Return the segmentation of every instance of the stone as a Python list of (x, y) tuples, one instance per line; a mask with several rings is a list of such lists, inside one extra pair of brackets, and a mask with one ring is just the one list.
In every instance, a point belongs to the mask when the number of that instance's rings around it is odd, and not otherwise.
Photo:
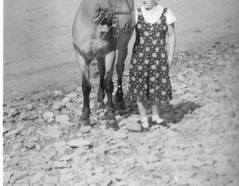
[(57, 149), (61, 147), (68, 145), (67, 144), (65, 140), (61, 141), (60, 141), (53, 143), (54, 148)]
[(146, 155), (145, 158), (146, 162), (151, 163), (157, 162), (160, 161), (160, 158), (156, 156), (152, 155)]
[(9, 182), (12, 186), (17, 180), (17, 179), (15, 175), (12, 175)]
[(41, 171), (39, 171), (34, 174), (30, 179), (30, 182), (35, 185), (35, 184), (41, 180), (44, 176), (45, 175), (45, 171), (43, 170)]
[(136, 161), (137, 160), (133, 157), (127, 157), (129, 158), (125, 158), (122, 162), (122, 164), (130, 167), (133, 167)]
[(3, 183), (8, 184), (10, 181), (10, 179), (13, 174), (12, 172), (3, 172)]
[(128, 134), (125, 132), (117, 132), (115, 133), (116, 137), (116, 138), (120, 139), (124, 139), (123, 140), (128, 138)]
[(62, 96), (63, 94), (61, 90), (55, 90), (53, 94), (54, 96), (55, 97)]
[(67, 142), (67, 144), (71, 147), (75, 148), (81, 146), (91, 146), (92, 145), (92, 141), (88, 140), (78, 139), (74, 139)]
[(58, 183), (58, 178), (56, 176), (52, 176), (46, 175), (44, 178), (44, 182), (47, 183)]
[(83, 134), (85, 133), (89, 133), (91, 131), (92, 127), (89, 125), (85, 126), (83, 126), (80, 128), (80, 132)]
[(30, 137), (28, 140), (28, 142), (38, 142), (39, 140), (39, 136), (32, 136), (34, 137)]
[(23, 127), (18, 127), (17, 129), (9, 131), (9, 132), (5, 134), (5, 137), (11, 137), (19, 135), (23, 130)]
[[(60, 182), (72, 182), (69, 180), (72, 180), (75, 176), (73, 172), (69, 172), (62, 174), (60, 177)], [(70, 185), (72, 185), (71, 183)]]
[(13, 151), (14, 150), (18, 150), (22, 148), (23, 144), (22, 146), (22, 143), (17, 143), (13, 145), (12, 146)]
[(42, 148), (40, 144), (36, 144), (35, 149), (36, 151), (40, 151)]
[(70, 101), (70, 98), (68, 97), (66, 97), (62, 99), (62, 102), (67, 103), (71, 102)]
[(72, 160), (72, 157), (69, 155), (65, 155), (63, 156), (58, 160), (63, 161), (68, 161)]
[(65, 115), (59, 115), (55, 117), (55, 121), (61, 123), (68, 122), (70, 120), (69, 116)]
[(20, 114), (20, 112), (18, 108), (13, 108), (15, 109), (10, 110), (10, 113), (9, 111), (8, 117), (15, 117)]
[(55, 168), (66, 168), (70, 167), (66, 161), (55, 161), (53, 165)]
[(53, 116), (54, 118), (54, 113), (52, 112), (45, 112), (43, 115), (43, 119), (48, 122), (50, 123), (54, 120)]
[(61, 135), (59, 130), (57, 126), (53, 126), (49, 125), (47, 129), (47, 135), (51, 137), (52, 138), (59, 139)]
[(3, 128), (3, 134), (9, 133), (8, 132), (12, 129), (9, 127), (5, 128), (4, 126)]
[(164, 174), (163, 176), (162, 174), (161, 181), (164, 183), (169, 183), (171, 179), (170, 176)]
[(71, 93), (66, 95), (66, 97), (71, 98), (77, 98), (78, 96), (78, 94), (73, 92)]
[(32, 142), (27, 142), (26, 144), (25, 142), (25, 146), (27, 149), (31, 149), (35, 148), (36, 144)]
[(31, 104), (27, 104), (26, 108), (28, 111), (32, 111), (34, 108), (35, 107)]
[(94, 148), (93, 151), (93, 152), (98, 154), (101, 155), (105, 155), (107, 151), (107, 145), (106, 144), (103, 144), (99, 145), (100, 146)]
[(132, 122), (128, 121), (127, 128), (129, 131), (136, 132), (141, 132), (142, 130), (142, 128), (140, 124), (134, 121)]

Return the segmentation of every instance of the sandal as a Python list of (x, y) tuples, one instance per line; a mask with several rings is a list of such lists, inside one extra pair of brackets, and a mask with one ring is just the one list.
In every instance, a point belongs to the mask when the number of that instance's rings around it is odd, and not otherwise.
[(167, 124), (169, 123), (165, 120), (160, 118), (152, 122), (152, 125), (157, 125), (162, 126), (167, 128), (171, 127)]
[(141, 131), (145, 131), (143, 132), (149, 131), (150, 126), (148, 121), (143, 121), (145, 122), (139, 121), (138, 122), (141, 126)]

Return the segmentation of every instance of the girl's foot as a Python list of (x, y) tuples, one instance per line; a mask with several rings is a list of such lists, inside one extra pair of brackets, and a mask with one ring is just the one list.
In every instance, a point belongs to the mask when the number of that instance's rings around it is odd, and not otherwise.
[(142, 126), (144, 128), (149, 128), (149, 122), (147, 121), (142, 122), (141, 120)]
[(149, 127), (149, 123), (147, 115), (146, 117), (141, 117), (141, 124), (143, 128), (144, 129), (148, 129)]
[(158, 125), (163, 126), (169, 128), (167, 121), (166, 121), (158, 116), (152, 116), (152, 119), (153, 123), (151, 124), (156, 125)]

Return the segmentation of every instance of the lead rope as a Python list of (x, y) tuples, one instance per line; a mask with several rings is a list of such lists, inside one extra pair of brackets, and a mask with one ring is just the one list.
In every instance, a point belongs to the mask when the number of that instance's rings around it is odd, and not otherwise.
[[(100, 39), (94, 43), (89, 46), (91, 47), (97, 44), (101, 41), (102, 41), (102, 40), (109, 30), (113, 27), (115, 26), (113, 25), (111, 25), (103, 35), (104, 36), (100, 37)], [(74, 41), (74, 40), (72, 36), (72, 40), (75, 45), (79, 48), (78, 44)]]

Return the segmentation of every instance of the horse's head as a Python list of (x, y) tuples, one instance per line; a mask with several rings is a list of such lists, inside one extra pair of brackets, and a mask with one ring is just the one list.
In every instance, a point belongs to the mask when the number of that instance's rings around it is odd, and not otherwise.
[(99, 0), (101, 8), (109, 13), (111, 17), (112, 21), (112, 24), (113, 22), (114, 26), (118, 26), (122, 31), (128, 31), (132, 23), (132, 12), (134, 8), (134, 1), (132, 0)]

